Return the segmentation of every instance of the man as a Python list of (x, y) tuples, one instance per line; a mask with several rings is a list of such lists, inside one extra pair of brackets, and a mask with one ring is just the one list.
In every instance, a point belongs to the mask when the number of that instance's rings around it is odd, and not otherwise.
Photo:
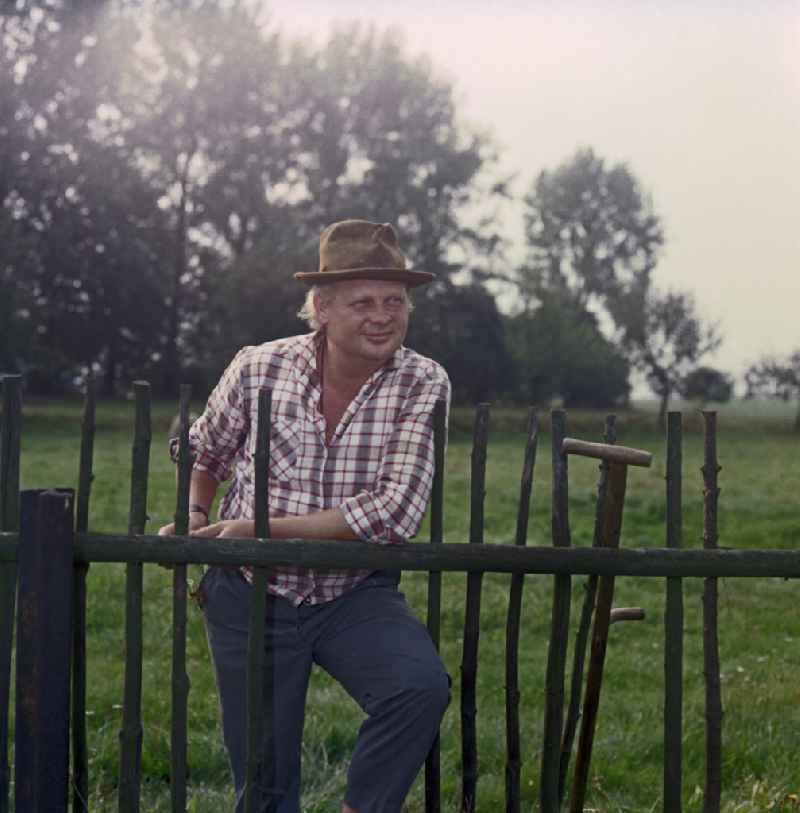
[[(363, 540), (382, 544), (409, 540), (418, 530), (429, 500), (433, 471), (432, 415), (435, 401), (450, 398), (449, 380), (440, 365), (402, 346), (409, 320), (408, 289), (431, 281), (433, 274), (408, 270), (392, 225), (350, 220), (332, 224), (321, 233), (319, 271), (294, 274), (311, 288), (302, 312), (316, 332), (242, 349), (223, 375), (189, 436), (195, 460), (190, 493), (190, 530), (196, 536), (236, 538), (254, 536), (254, 463), (258, 390), (266, 385), (272, 392), (271, 458), (269, 468), (270, 537)], [(258, 789), (263, 808), (292, 813), (300, 811), (300, 756), (305, 697), (312, 662), (318, 664), (339, 681), (366, 713), (349, 768), (343, 813), (387, 813), (398, 811), (434, 739), (449, 698), (449, 679), (426, 631), (397, 589), (399, 573), (358, 571), (314, 571), (303, 567), (271, 570), (268, 589), (275, 597), (272, 624), (274, 672), (275, 787)], [(237, 790), (237, 811), (243, 810), (246, 726), (246, 657), (251, 572), (211, 567), (201, 582), (200, 591), (221, 701), (224, 734)], [(232, 478), (219, 510), (220, 521), (208, 525), (208, 513), (220, 481)]]

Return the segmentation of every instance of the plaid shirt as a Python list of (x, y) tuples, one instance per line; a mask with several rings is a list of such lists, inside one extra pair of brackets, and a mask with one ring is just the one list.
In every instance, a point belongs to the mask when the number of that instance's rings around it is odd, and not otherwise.
[[(327, 445), (325, 441), (325, 422), (319, 407), (322, 394), (316, 356), (321, 334), (313, 333), (242, 348), (234, 358), (210, 396), (204, 413), (193, 425), (189, 434), (196, 470), (205, 472), (219, 482), (233, 478), (219, 508), (219, 519), (254, 519), (254, 465), (259, 388), (266, 387), (272, 391), (271, 436), (268, 497), (270, 517), (297, 516), (339, 507), (352, 530), (362, 539), (384, 543), (407, 541), (418, 532), (430, 496), (434, 467), (432, 415), (436, 399), (450, 399), (449, 380), (441, 365), (402, 346), (384, 366), (370, 376), (346, 410)], [(268, 590), (297, 604), (318, 604), (338, 597), (364, 579), (370, 571), (317, 571), (306, 568), (276, 568), (271, 573)]]

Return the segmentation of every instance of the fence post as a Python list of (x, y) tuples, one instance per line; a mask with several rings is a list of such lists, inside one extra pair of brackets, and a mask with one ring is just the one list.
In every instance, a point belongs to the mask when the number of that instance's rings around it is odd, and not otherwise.
[[(0, 531), (13, 531), (19, 528), (19, 486), (21, 419), (21, 376), (2, 376), (3, 418), (0, 433)], [(0, 563), (0, 813), (8, 813), (9, 790), (8, 733), (13, 633), (17, 577), (17, 561)]]
[[(435, 402), (433, 417), (434, 473), (430, 504), (430, 543), (440, 545), (443, 541), (443, 506), (445, 451), (447, 427), (447, 401), (440, 399)], [(441, 813), (441, 803), (440, 740), (438, 731), (425, 763), (425, 813)], [(427, 628), (438, 653), (440, 647), (441, 591), (442, 575), (441, 571), (430, 571), (428, 579)]]
[[(477, 703), (476, 699), (480, 620), (481, 594), (483, 571), (467, 572), (467, 583), (461, 673), (462, 774), (462, 813), (474, 813), (476, 809), (476, 798), (478, 774), (477, 735), (476, 723)], [(470, 544), (484, 544), (484, 517), (486, 452), (489, 422), (489, 404), (481, 403), (476, 410), (471, 461), (471, 487)]]
[[(505, 666), (506, 688), (506, 813), (520, 813), (520, 800), (521, 749), (520, 742), (519, 705), (520, 698), (518, 668), (518, 657), (524, 573), (516, 572), (511, 575), (506, 628), (506, 662)], [(527, 438), (522, 470), (515, 539), (515, 544), (524, 546), (527, 541), (529, 515), (539, 428), (535, 409), (531, 408), (528, 415)]]
[[(704, 807), (705, 813), (718, 813), (721, 806), (722, 744), (722, 725), (723, 713), (720, 683), (720, 665), (718, 631), (718, 577), (708, 577), (704, 580), (703, 601), (703, 640), (706, 695), (706, 777)], [(704, 550), (715, 550), (718, 546), (717, 513), (719, 492), (718, 483), (718, 474), (721, 469), (717, 457), (716, 412), (704, 410), (704, 463), (702, 470), (704, 485), (704, 528), (703, 532)]]
[[(556, 813), (560, 808), (558, 793), (564, 702), (564, 689), (569, 627), (571, 596), (571, 577), (567, 574), (554, 575), (551, 623), (546, 672), (544, 729), (541, 766), (540, 803), (542, 813)], [(562, 450), (562, 443), (566, 433), (566, 413), (561, 410), (553, 410), (551, 414), (553, 491), (551, 521), (553, 546), (558, 547), (571, 547), (568, 507), (568, 456)]]
[(72, 638), (73, 545), (74, 492), (70, 490), (39, 490), (22, 492), (19, 556), (19, 610), (17, 618), (17, 644), (15, 758), (16, 809), (38, 813), (66, 813), (68, 804), (70, 690), (70, 667)]
[[(176, 564), (173, 569), (173, 585), (171, 705), (171, 759), (170, 766), (172, 811), (185, 811), (187, 796), (186, 781), (188, 770), (188, 699), (190, 684), (186, 669), (187, 615), (187, 564)], [(189, 422), (191, 387), (185, 384), (180, 387), (179, 413), (180, 422), (178, 473), (174, 527), (176, 535), (185, 536), (189, 531), (189, 512), (191, 477), (193, 463), (189, 442)]]
[[(143, 622), (143, 566), (141, 562), (129, 562), (126, 567), (125, 632), (125, 659), (123, 717), (120, 733), (120, 760), (118, 804), (120, 813), (138, 813), (140, 801), (141, 757), (143, 735), (141, 705), (142, 688)], [(147, 518), (146, 510), (151, 436), (150, 405), (150, 388), (148, 382), (134, 381), (133, 385), (135, 400), (135, 425), (132, 455), (131, 490), (128, 535), (132, 536), (144, 534)]]
[[(86, 725), (86, 626), (88, 562), (74, 563), (72, 681), (72, 757), (73, 770), (72, 789), (72, 813), (88, 813), (88, 795), (89, 791), (87, 734)], [(76, 503), (76, 534), (88, 532), (89, 505), (91, 493), (95, 427), (95, 384), (91, 371), (87, 380), (82, 423), (79, 480)]]
[[(665, 685), (664, 710), (664, 755), (663, 798), (664, 810), (679, 813), (682, 809), (683, 661), (683, 637), (684, 615), (682, 578), (672, 578), (666, 580), (665, 636), (664, 657)], [(669, 411), (667, 430), (666, 507), (667, 513), (667, 547), (676, 549), (682, 546), (682, 413)]]
[[(275, 734), (274, 729), (274, 659), (272, 649), (272, 635), (274, 615), (274, 598), (267, 591), (269, 571), (261, 566), (253, 569), (253, 589), (250, 611), (247, 660), (247, 715), (248, 719), (244, 805), (244, 813), (254, 813), (258, 810), (273, 811), (279, 800), (274, 798), (264, 799), (262, 795), (264, 788), (274, 789)], [(271, 426), (272, 392), (263, 386), (259, 389), (255, 462), (255, 534), (258, 539), (270, 538), (268, 488), (271, 451)]]

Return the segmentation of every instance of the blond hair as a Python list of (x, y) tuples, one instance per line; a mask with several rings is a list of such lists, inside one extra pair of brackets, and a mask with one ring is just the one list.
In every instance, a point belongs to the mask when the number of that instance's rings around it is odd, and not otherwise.
[(323, 304), (329, 304), (334, 300), (336, 283), (332, 283), (324, 285), (314, 285), (310, 287), (306, 294), (303, 304), (297, 314), (301, 320), (305, 321), (312, 330), (318, 330), (321, 326), (318, 313), (317, 304), (317, 294)]

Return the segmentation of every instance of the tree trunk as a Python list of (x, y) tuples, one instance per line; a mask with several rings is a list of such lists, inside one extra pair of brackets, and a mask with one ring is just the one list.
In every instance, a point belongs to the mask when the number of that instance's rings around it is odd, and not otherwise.
[(666, 388), (661, 392), (658, 420), (658, 426), (660, 431), (664, 432), (666, 429), (666, 419), (671, 392), (671, 388)]
[(797, 398), (797, 411), (795, 417), (794, 427), (796, 432), (800, 432), (800, 389), (798, 389)]
[(162, 394), (171, 393), (177, 390), (180, 383), (181, 369), (178, 344), (182, 293), (182, 279), (186, 270), (187, 186), (185, 179), (181, 179), (181, 196), (177, 216), (175, 235), (175, 255), (171, 283), (171, 293), (167, 321), (167, 328), (164, 355), (163, 374), (161, 384)]
[(102, 392), (105, 397), (114, 397), (115, 393), (116, 379), (116, 373), (117, 357), (115, 343), (111, 340), (106, 348), (105, 368), (103, 378)]

